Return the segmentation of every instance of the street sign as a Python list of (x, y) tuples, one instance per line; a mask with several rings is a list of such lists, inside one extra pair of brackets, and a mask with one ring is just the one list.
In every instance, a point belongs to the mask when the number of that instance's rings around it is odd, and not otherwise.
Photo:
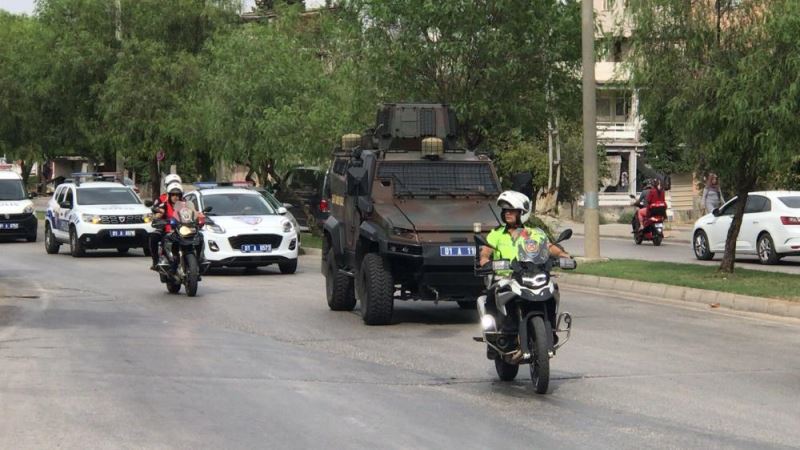
[(164, 160), (166, 156), (164, 151), (163, 150), (159, 150), (156, 156), (157, 161), (160, 162)]

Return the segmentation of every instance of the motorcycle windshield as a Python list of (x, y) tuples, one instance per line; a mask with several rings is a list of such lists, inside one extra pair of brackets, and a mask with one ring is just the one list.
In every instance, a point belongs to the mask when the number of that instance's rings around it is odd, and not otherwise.
[(540, 237), (527, 237), (523, 239), (519, 239), (517, 243), (518, 256), (517, 261), (531, 263), (537, 265), (542, 265), (548, 262), (550, 256), (549, 251), (549, 242), (546, 236)]
[(184, 224), (191, 223), (196, 219), (197, 214), (193, 203), (189, 202), (179, 201), (174, 204), (173, 207), (174, 211), (173, 218), (180, 223)]

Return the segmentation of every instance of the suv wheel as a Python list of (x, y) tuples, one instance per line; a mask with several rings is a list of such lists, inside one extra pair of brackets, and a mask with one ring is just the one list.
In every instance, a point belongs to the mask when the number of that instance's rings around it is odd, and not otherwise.
[(85, 255), (85, 250), (83, 246), (80, 242), (76, 232), (75, 228), (70, 228), (70, 252), (73, 257), (80, 257)]
[(297, 259), (294, 259), (284, 263), (279, 263), (279, 269), (282, 274), (293, 274), (296, 272), (297, 268)]
[(353, 279), (349, 276), (339, 272), (334, 253), (332, 249), (328, 249), (327, 256), (325, 262), (326, 293), (327, 301), (329, 308), (334, 311), (352, 311), (356, 304)]
[(45, 249), (47, 254), (54, 254), (58, 253), (60, 246), (59, 242), (58, 242), (53, 234), (49, 223), (46, 223), (45, 228)]
[(390, 323), (392, 318), (394, 297), (394, 284), (387, 259), (375, 253), (368, 253), (361, 262), (361, 267), (358, 274), (358, 298), (361, 303), (362, 320), (368, 325), (385, 325)]

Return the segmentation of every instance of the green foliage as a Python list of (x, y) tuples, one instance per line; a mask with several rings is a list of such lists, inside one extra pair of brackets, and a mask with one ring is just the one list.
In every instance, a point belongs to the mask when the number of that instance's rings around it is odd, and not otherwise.
[(631, 224), (635, 215), (635, 212), (631, 211), (623, 211), (619, 216), (617, 222), (617, 223), (624, 224)]

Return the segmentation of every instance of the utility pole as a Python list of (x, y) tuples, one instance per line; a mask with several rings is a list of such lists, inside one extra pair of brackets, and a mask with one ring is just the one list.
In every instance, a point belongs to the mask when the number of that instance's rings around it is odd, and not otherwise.
[(584, 256), (591, 260), (600, 258), (599, 229), (598, 168), (596, 145), (596, 91), (594, 45), (594, 31), (593, 2), (589, 0), (582, 0), (581, 20), (582, 26), (582, 58), (583, 80), (583, 158), (584, 180)]
[[(120, 55), (122, 51), (121, 47), (122, 45), (122, 29), (121, 18), (122, 14), (121, 9), (121, 0), (116, 0), (115, 5), (116, 6), (115, 17), (116, 24), (115, 29), (115, 37), (120, 46), (119, 53)], [(124, 157), (121, 151), (117, 148), (116, 155), (116, 171), (118, 174), (120, 182), (124, 182), (125, 174), (125, 169), (124, 165), (125, 161)]]

